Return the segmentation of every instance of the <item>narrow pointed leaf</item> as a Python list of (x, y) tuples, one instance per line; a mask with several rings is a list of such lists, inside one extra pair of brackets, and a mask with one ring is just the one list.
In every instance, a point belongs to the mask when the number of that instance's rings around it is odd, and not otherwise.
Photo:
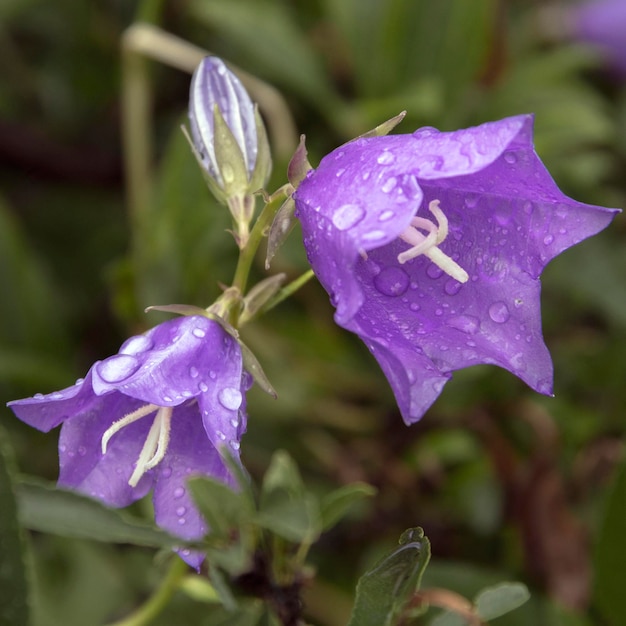
[(365, 498), (373, 496), (376, 492), (375, 488), (365, 483), (359, 482), (344, 486), (332, 492), (323, 498), (321, 502), (321, 509), (322, 527), (325, 530), (333, 526), (346, 515), (352, 505)]
[(269, 269), (270, 264), (277, 251), (285, 241), (293, 229), (297, 221), (295, 214), (295, 203), (291, 195), (284, 202), (276, 214), (269, 232), (265, 265), (266, 269)]
[(181, 544), (180, 538), (175, 538), (147, 523), (132, 517), (121, 511), (108, 508), (96, 501), (74, 492), (57, 489), (50, 485), (37, 482), (20, 482), (17, 489), (20, 520), (26, 528), (67, 537), (88, 539), (113, 543), (126, 543), (136, 545), (155, 547), (173, 547)]
[(388, 120), (377, 126), (373, 129), (359, 136), (359, 138), (367, 138), (372, 137), (383, 136), (388, 134), (403, 120), (406, 115), (406, 111), (402, 111), (401, 113)]

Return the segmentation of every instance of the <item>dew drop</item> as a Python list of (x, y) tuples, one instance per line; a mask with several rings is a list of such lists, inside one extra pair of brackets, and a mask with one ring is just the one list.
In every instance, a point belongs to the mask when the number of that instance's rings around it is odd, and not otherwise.
[(468, 315), (461, 315), (459, 316), (451, 317), (446, 320), (446, 324), (451, 327), (466, 333), (474, 334), (480, 329), (480, 320), (476, 317)]
[(507, 322), (510, 316), (509, 310), (506, 304), (501, 301), (499, 301), (492, 304), (489, 308), (488, 312), (490, 317), (494, 322), (499, 323), (503, 323)]
[(240, 443), (234, 440), (230, 442), (231, 449), (238, 450), (240, 449)]
[(216, 373), (214, 371), (210, 371), (209, 373), (209, 377), (213, 380), (217, 379), (216, 378)]
[(221, 431), (217, 430), (216, 433), (216, 435), (220, 440), (225, 441), (226, 439), (226, 435)]
[(367, 171), (363, 173), (361, 178), (362, 178), (363, 182), (364, 181), (368, 180), (371, 174), (369, 171)]
[(234, 410), (238, 409), (241, 405), (243, 397), (241, 393), (238, 389), (231, 387), (225, 387), (219, 391), (218, 395), (218, 399), (220, 403), (225, 408), (230, 410)]
[(396, 178), (392, 176), (392, 177), (388, 178), (382, 186), (381, 189), (384, 193), (388, 193), (392, 191), (396, 186), (397, 182)]
[(402, 268), (391, 266), (382, 270), (374, 279), (374, 286), (380, 293), (387, 296), (396, 297), (405, 293), (408, 288), (410, 280), (408, 275)]
[(182, 517), (178, 519), (178, 524), (181, 525), (185, 525), (186, 523), (186, 519)]
[(37, 393), (32, 397), (35, 399), (43, 399), (44, 397), (45, 396), (41, 393)]
[(185, 514), (187, 510), (186, 507), (182, 506), (180, 506), (175, 511), (177, 516), (181, 517)]
[(199, 374), (198, 370), (195, 366), (191, 366), (189, 369), (189, 376), (192, 378), (197, 378)]
[(198, 385), (199, 390), (203, 393), (207, 392), (208, 390), (208, 385), (204, 382), (200, 382)]
[(173, 496), (175, 499), (179, 499), (183, 497), (186, 493), (184, 488), (179, 486), (173, 491)]
[(467, 208), (474, 208), (476, 207), (478, 203), (479, 197), (477, 194), (467, 194), (464, 199), (464, 203)]
[(426, 273), (430, 278), (435, 279), (439, 278), (444, 273), (442, 269), (433, 263), (431, 263), (428, 267), (426, 271)]
[(391, 152), (387, 151), (383, 151), (378, 157), (377, 159), (377, 163), (381, 165), (387, 165), (391, 164), (395, 161), (395, 157)]
[(342, 176), (345, 172), (345, 168), (340, 168), (335, 172), (335, 176), (338, 178)]
[(173, 401), (172, 397), (168, 396), (169, 395), (165, 395), (163, 396), (162, 397), (162, 401), (166, 403), (169, 403)]
[(336, 228), (342, 231), (352, 228), (362, 220), (365, 216), (365, 212), (363, 208), (355, 204), (345, 204), (337, 209), (332, 216), (332, 221)]
[(445, 293), (452, 296), (457, 294), (461, 288), (462, 284), (454, 279), (450, 279), (445, 283), (444, 288)]
[(164, 467), (161, 471), (161, 477), (164, 478), (169, 478), (172, 474), (172, 468), (170, 467)]
[(507, 163), (512, 164), (516, 163), (517, 159), (516, 155), (512, 152), (508, 152), (504, 154), (504, 159)]
[(96, 368), (98, 374), (106, 383), (117, 383), (129, 377), (139, 369), (141, 363), (137, 358), (131, 355), (122, 354), (113, 356), (99, 363)]
[(410, 310), (414, 312), (419, 311), (421, 307), (420, 306), (419, 304), (412, 302), (409, 306)]
[(133, 355), (142, 353), (152, 348), (153, 344), (150, 338), (144, 335), (138, 335), (130, 338), (123, 344), (119, 351), (120, 354)]
[(379, 215), (378, 220), (381, 222), (388, 221), (388, 220), (393, 218), (394, 216), (394, 211), (390, 210), (385, 210)]
[(372, 230), (372, 231), (365, 233), (361, 236), (362, 240), (367, 241), (376, 241), (381, 239), (385, 236), (385, 232), (381, 230)]
[(239, 425), (239, 420), (234, 418), (230, 420), (231, 425), (235, 428), (237, 428)]
[(204, 338), (206, 334), (205, 330), (204, 330), (200, 328), (194, 328), (192, 332), (193, 335), (198, 338)]
[(549, 245), (553, 243), (554, 239), (553, 235), (548, 235), (544, 237), (543, 241), (544, 245)]

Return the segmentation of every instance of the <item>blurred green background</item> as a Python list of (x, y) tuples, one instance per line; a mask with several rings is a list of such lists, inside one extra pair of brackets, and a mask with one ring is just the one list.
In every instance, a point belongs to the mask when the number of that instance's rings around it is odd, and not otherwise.
[[(179, 128), (186, 115), (189, 74), (146, 59), (151, 107), (149, 126), (153, 150), (148, 202), (139, 213), (130, 211), (125, 193), (121, 117), (122, 33), (137, 20), (149, 22), (214, 53), (281, 90), (306, 141), (313, 166), (331, 148), (406, 109), (408, 115), (396, 132), (410, 132), (423, 124), (449, 130), (524, 112), (536, 114), (536, 149), (562, 190), (579, 200), (604, 206), (626, 207), (626, 84), (607, 70), (598, 52), (567, 38), (558, 38), (560, 23), (546, 25), (545, 3), (509, 0), (181, 0), (142, 3), (119, 0), (4, 0), (0, 8), (0, 422), (21, 472), (55, 481), (57, 473), (56, 436), (42, 434), (21, 424), (4, 405), (9, 400), (69, 386), (97, 359), (116, 352), (123, 339), (166, 318), (160, 313), (142, 314), (145, 305), (181, 302), (207, 306), (231, 279), (236, 256), (225, 209), (211, 199)], [(504, 625), (558, 624), (577, 626), (626, 623), (622, 592), (626, 554), (626, 481), (623, 466), (626, 399), (626, 228), (620, 216), (608, 231), (561, 255), (543, 275), (544, 336), (555, 361), (555, 399), (537, 396), (509, 373), (488, 366), (459, 371), (421, 422), (409, 429), (403, 424), (384, 376), (360, 341), (335, 326), (327, 296), (314, 281), (243, 333), (280, 394), (277, 402), (252, 389), (249, 401), (249, 430), (243, 442), (243, 460), (254, 477), (263, 474), (273, 451), (283, 447), (296, 459), (309, 487), (323, 489), (360, 479), (377, 487), (379, 493), (328, 534), (310, 552), (318, 578), (305, 597), (311, 624), (345, 624), (357, 578), (407, 527), (421, 525), (432, 542), (434, 556), (423, 584), (453, 589), (471, 598), (483, 586), (502, 580), (521, 580), (532, 590), (531, 602), (495, 623)], [(161, 575), (150, 550), (32, 534), (28, 537), (33, 571), (34, 626), (101, 624), (124, 614), (146, 595)], [(204, 623), (207, 607), (180, 594), (157, 624)], [(271, 267), (294, 278), (308, 267), (297, 231)], [(287, 153), (276, 155), (270, 191), (285, 182)], [(264, 276), (260, 258), (255, 276)]]

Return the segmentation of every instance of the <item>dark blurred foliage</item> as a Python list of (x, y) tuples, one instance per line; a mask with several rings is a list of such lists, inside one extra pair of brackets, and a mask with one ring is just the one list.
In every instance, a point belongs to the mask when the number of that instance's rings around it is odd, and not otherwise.
[[(7, 0), (0, 5), (0, 391), (2, 401), (68, 386), (96, 360), (115, 352), (125, 337), (165, 318), (140, 312), (145, 305), (181, 302), (206, 306), (231, 279), (236, 257), (225, 210), (212, 200), (178, 127), (185, 115), (189, 75), (155, 63), (150, 68), (154, 99), (155, 170), (152, 203), (133, 233), (125, 201), (120, 113), (121, 35), (139, 14), (276, 86), (286, 97), (315, 164), (330, 149), (405, 109), (409, 112), (398, 133), (426, 125), (448, 130), (524, 112), (536, 113), (536, 148), (564, 192), (585, 202), (626, 207), (626, 86), (605, 73), (594, 51), (570, 41), (547, 40), (542, 31), (541, 2), (490, 0), (194, 0), (161, 2)], [(626, 483), (617, 479), (624, 456), (626, 344), (626, 229), (620, 216), (608, 231), (562, 255), (544, 273), (544, 335), (555, 362), (555, 398), (540, 397), (506, 372), (485, 366), (458, 372), (423, 421), (408, 429), (402, 422), (385, 379), (363, 345), (334, 325), (326, 293), (314, 282), (243, 333), (280, 394), (277, 402), (253, 389), (249, 403), (249, 431), (244, 440), (244, 460), (253, 477), (262, 475), (274, 450), (285, 447), (297, 461), (309, 488), (321, 490), (359, 479), (376, 486), (379, 493), (315, 545), (310, 555), (318, 571), (317, 581), (305, 594), (311, 623), (344, 624), (357, 577), (407, 526), (423, 526), (434, 550), (423, 585), (450, 588), (470, 597), (483, 586), (502, 580), (524, 580), (534, 593), (530, 604), (496, 622), (509, 625), (559, 624), (577, 626), (626, 623), (620, 588), (626, 554)], [(149, 550), (37, 535), (29, 537), (35, 572), (34, 613), (36, 626), (97, 624), (124, 614), (146, 595), (160, 575)], [(56, 438), (25, 427), (4, 407), (1, 416), (22, 472), (54, 480), (57, 473)], [(156, 624), (203, 623), (206, 606), (180, 595)], [(307, 267), (297, 231), (271, 267), (294, 278)], [(279, 155), (269, 190), (285, 182), (286, 155)], [(254, 271), (262, 277), (262, 259)]]

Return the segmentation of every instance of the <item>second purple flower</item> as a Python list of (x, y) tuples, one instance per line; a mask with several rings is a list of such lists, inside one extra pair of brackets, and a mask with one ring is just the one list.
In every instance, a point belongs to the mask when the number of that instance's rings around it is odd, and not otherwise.
[(562, 194), (533, 150), (531, 116), (518, 116), (455, 132), (442, 132), (426, 127), (409, 134), (355, 139), (327, 155), (316, 170), (311, 170), (295, 192), (296, 213), (302, 224), (304, 243), (311, 266), (336, 307), (335, 322), (360, 336), (380, 364), (390, 383), (406, 424), (416, 422), (431, 405), (454, 370), (481, 363), (496, 364), (512, 372), (541, 394), (552, 393), (552, 361), (542, 337), (540, 307), (540, 274), (549, 261), (564, 250), (607, 227), (617, 211), (577, 202)]

